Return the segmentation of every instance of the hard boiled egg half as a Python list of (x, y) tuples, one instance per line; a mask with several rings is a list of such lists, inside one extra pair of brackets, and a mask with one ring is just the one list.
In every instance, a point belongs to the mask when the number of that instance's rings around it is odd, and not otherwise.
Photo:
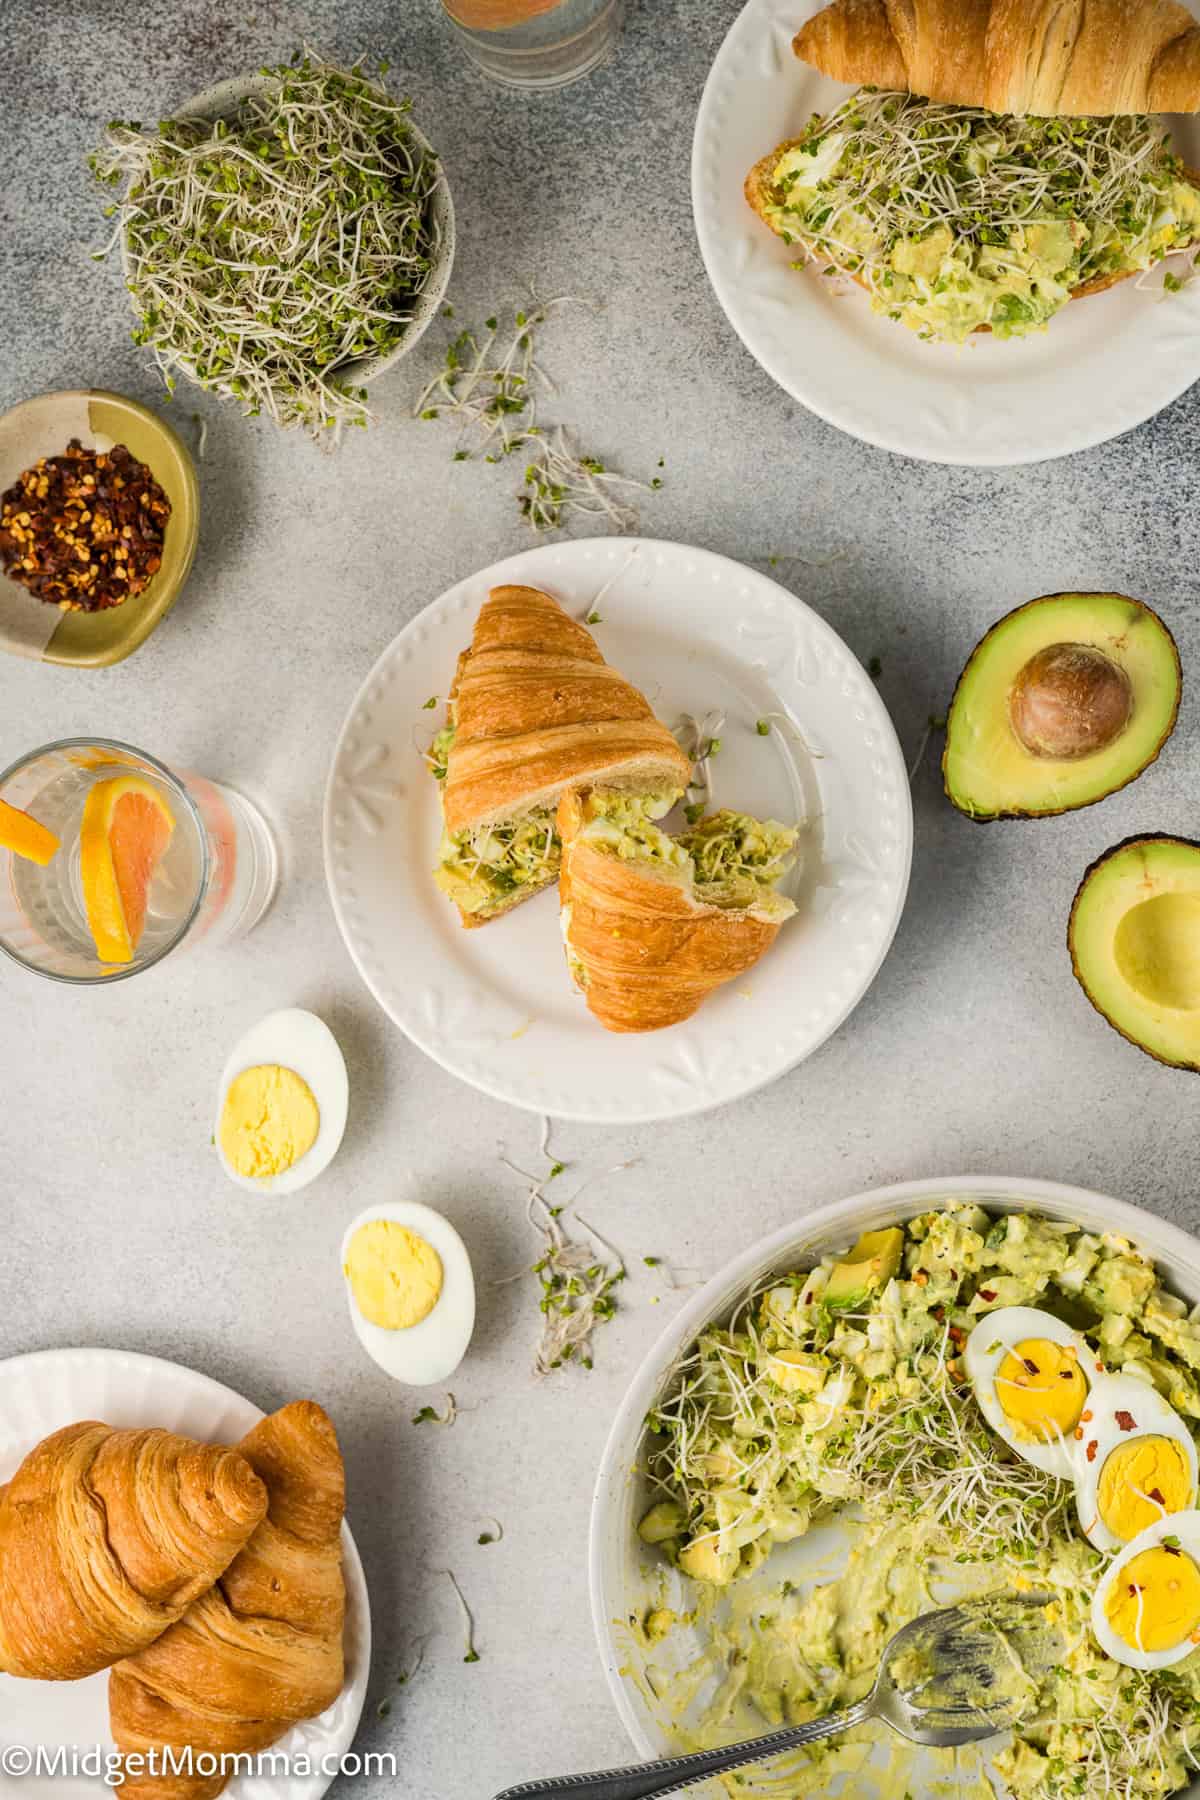
[(1116, 1550), (1140, 1535), (1150, 1525), (1195, 1507), (1197, 1487), (1197, 1451), (1189, 1427), (1152, 1385), (1127, 1373), (1096, 1377), (1081, 1416), (1085, 1436), (1077, 1446), (1076, 1502), (1080, 1523), (1091, 1544), (1104, 1551)]
[(1200, 1646), (1200, 1512), (1192, 1510), (1156, 1521), (1137, 1536), (1107, 1568), (1096, 1591), (1092, 1609), (1092, 1630), (1102, 1649), (1116, 1661), (1141, 1670), (1159, 1669), (1184, 1659)]
[(385, 1372), (407, 1385), (419, 1386), (445, 1381), (460, 1364), (468, 1347), (475, 1324), (475, 1293), (472, 1266), (464, 1242), (451, 1224), (433, 1209), (417, 1202), (398, 1202), (365, 1211), (350, 1225), (343, 1240), (341, 1259), (352, 1323), (362, 1345)]
[(989, 1425), (1025, 1462), (1062, 1478), (1073, 1479), (1076, 1466), (1077, 1444), (1076, 1434), (1092, 1385), (1104, 1368), (1081, 1334), (1041, 1309), (1009, 1306), (986, 1315), (972, 1331), (964, 1350), (964, 1365), (980, 1407)]
[(304, 1009), (292, 1008), (271, 1013), (244, 1034), (230, 1055), (221, 1077), (214, 1140), (224, 1170), (237, 1185), (257, 1193), (288, 1194), (305, 1187), (325, 1170), (341, 1143), (347, 1119), (349, 1082), (345, 1062), (336, 1039), (322, 1020)]

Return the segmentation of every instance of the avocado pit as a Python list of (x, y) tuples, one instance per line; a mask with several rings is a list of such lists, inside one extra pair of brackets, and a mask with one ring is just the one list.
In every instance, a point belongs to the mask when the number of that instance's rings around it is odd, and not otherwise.
[(1133, 709), (1133, 689), (1128, 674), (1099, 649), (1080, 643), (1056, 643), (1040, 649), (1021, 667), (1009, 694), (1009, 716), (1016, 738), (1032, 756), (1060, 761), (1072, 761), (1099, 753), (1114, 743), (1127, 728)]

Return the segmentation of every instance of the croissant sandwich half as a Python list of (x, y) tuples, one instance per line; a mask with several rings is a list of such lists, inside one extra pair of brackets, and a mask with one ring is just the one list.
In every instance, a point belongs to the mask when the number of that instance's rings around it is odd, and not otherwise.
[(1040, 330), (1071, 299), (1101, 291), (1200, 240), (1200, 196), (1194, 175), (1171, 152), (1160, 112), (1200, 110), (1200, 27), (1175, 0), (834, 0), (794, 38), (795, 54), (835, 80), (865, 85), (844, 104), (765, 156), (746, 178), (746, 199), (771, 229), (824, 271), (850, 274), (869, 292), (873, 309), (929, 338), (958, 343), (977, 330), (1008, 338)]
[(569, 967), (593, 1014), (612, 1032), (652, 1031), (690, 1018), (711, 991), (747, 972), (764, 954), (796, 907), (775, 886), (793, 862), (798, 832), (774, 822), (762, 822), (731, 811), (718, 811), (679, 838), (671, 838), (640, 805), (599, 794), (570, 794), (559, 805), (558, 824), (564, 847), (560, 888), (562, 928)]
[(480, 613), (470, 649), (461, 655), (450, 700), (448, 723), (435, 740), (429, 761), (442, 786), (444, 830), (435, 878), (470, 928), (504, 913), (558, 878), (561, 849), (554, 822), (558, 800), (570, 787), (588, 785), (619, 793), (663, 797), (669, 806), (691, 779), (691, 766), (668, 729), (657, 720), (642, 694), (605, 661), (591, 634), (546, 593), (523, 585), (493, 588)]

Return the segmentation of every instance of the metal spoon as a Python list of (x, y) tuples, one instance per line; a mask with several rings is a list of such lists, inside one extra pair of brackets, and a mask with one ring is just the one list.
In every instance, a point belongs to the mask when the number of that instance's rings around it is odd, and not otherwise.
[(972, 1601), (922, 1615), (895, 1634), (886, 1647), (872, 1693), (852, 1707), (736, 1745), (620, 1769), (534, 1781), (506, 1789), (495, 1800), (652, 1800), (700, 1781), (810, 1744), (879, 1717), (912, 1742), (941, 1749), (984, 1739), (1010, 1727), (1037, 1686), (1038, 1676), (1061, 1658), (1062, 1641), (1044, 1619), (1049, 1597), (1003, 1595)]

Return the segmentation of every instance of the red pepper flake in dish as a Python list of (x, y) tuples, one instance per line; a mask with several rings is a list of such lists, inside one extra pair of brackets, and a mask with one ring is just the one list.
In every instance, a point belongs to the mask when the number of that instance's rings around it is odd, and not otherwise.
[(982, 1299), (989, 1303), (993, 1302), (997, 1298), (997, 1294), (995, 1290), (980, 1288), (978, 1293)]
[(1128, 1432), (1136, 1429), (1136, 1421), (1131, 1413), (1126, 1410), (1115, 1410), (1114, 1417), (1121, 1431)]
[(94, 612), (111, 608), (142, 592), (161, 565), (165, 530), (171, 514), (171, 503), (149, 469), (120, 444), (105, 453), (85, 448), (74, 438), (63, 455), (38, 459), (0, 498), (0, 557), (6, 574), (37, 597), (64, 610)]
[(1094, 1439), (1088, 1442), (1086, 1446), (1086, 1458), (1089, 1463), (1095, 1460), (1098, 1450), (1098, 1440)]

